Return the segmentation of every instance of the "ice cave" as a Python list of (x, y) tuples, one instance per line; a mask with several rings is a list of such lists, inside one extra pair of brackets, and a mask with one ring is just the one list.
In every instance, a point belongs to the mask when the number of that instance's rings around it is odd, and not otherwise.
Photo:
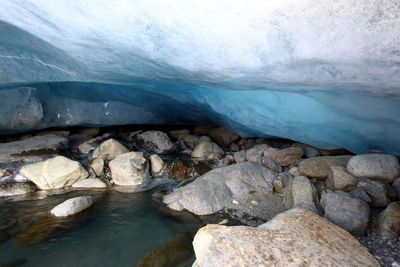
[[(98, 201), (100, 193), (92, 191), (76, 205), (95, 205), (89, 217), (93, 226), (88, 226), (83, 215), (72, 221), (56, 221), (47, 211), (66, 198), (58, 193), (45, 193), (49, 200), (38, 202), (38, 214), (45, 214), (18, 235), (0, 228), (0, 258), (7, 259), (2, 266), (131, 266), (147, 252), (164, 243), (156, 253), (175, 245), (193, 241), (196, 257), (195, 266), (224, 266), (214, 251), (204, 249), (204, 240), (217, 247), (224, 240), (230, 240), (231, 232), (238, 236), (260, 231), (259, 235), (271, 240), (271, 246), (280, 246), (271, 232), (281, 223), (297, 229), (296, 218), (308, 217), (315, 224), (321, 223), (317, 213), (336, 225), (327, 225), (324, 231), (343, 237), (334, 227), (339, 226), (354, 235), (365, 234), (370, 217), (380, 213), (378, 232), (382, 233), (383, 218), (397, 211), (400, 219), (400, 195), (400, 139), (400, 2), (396, 0), (223, 0), (219, 1), (179, 0), (0, 0), (0, 211), (0, 218), (8, 218), (5, 225), (28, 225), (27, 220), (7, 221), (27, 208), (29, 201), (1, 202), (10, 190), (43, 192), (73, 186), (84, 178), (102, 179), (95, 186), (138, 185), (128, 177), (153, 177), (146, 190), (162, 185), (167, 193), (162, 202), (170, 208), (202, 216), (239, 206), (243, 209), (239, 220), (241, 225), (247, 215), (259, 218), (249, 207), (296, 207), (273, 219), (261, 216), (262, 225), (254, 229), (231, 228), (215, 229), (215, 224), (209, 224), (187, 240), (180, 232), (184, 229), (193, 234), (200, 226), (191, 223), (171, 220), (165, 229), (165, 218), (159, 215), (159, 204), (154, 204), (149, 193), (128, 194), (123, 197), (114, 192)], [(174, 129), (169, 136), (177, 139), (170, 145), (169, 137), (162, 133), (127, 133), (125, 143), (99, 136), (82, 140), (82, 134), (68, 136), (34, 137), (34, 145), (25, 140), (42, 131), (73, 132), (79, 129), (117, 129), (128, 125)], [(386, 261), (378, 257), (379, 249), (368, 248), (375, 258), (366, 255), (356, 239), (337, 244), (337, 250), (356, 251), (356, 263), (345, 257), (326, 262), (329, 266), (365, 266), (400, 266), (400, 256)], [(161, 154), (178, 149), (193, 156), (199, 150), (210, 149), (211, 172), (194, 172), (184, 156), (177, 164)], [(246, 252), (240, 260), (227, 253), (222, 258), (233, 262), (231, 266), (285, 266), (298, 258), (294, 254), (279, 261), (258, 261)], [(219, 127), (235, 137), (223, 146), (218, 141), (220, 132), (201, 137), (199, 132), (179, 139), (183, 127)], [(312, 180), (307, 198), (316, 205), (296, 204), (296, 193), (289, 202), (286, 189), (310, 183), (308, 178)], [(351, 211), (358, 210), (351, 223), (328, 215), (340, 208), (326, 208), (336, 201), (342, 203), (342, 208), (351, 202)], [(56, 229), (80, 229), (56, 239), (49, 238), (32, 246), (32, 236), (53, 235)], [(172, 186), (160, 173), (168, 169), (168, 179), (188, 175), (201, 176), (194, 181)], [(118, 260), (114, 257), (130, 243), (145, 237), (142, 249), (135, 243), (136, 259), (123, 252)], [(46, 179), (60, 179), (62, 170), (74, 168), (74, 179), (54, 185)], [(124, 240), (102, 255), (90, 242), (104, 244), (115, 239)], [(198, 196), (201, 204), (208, 200), (197, 195), (201, 187), (214, 202), (211, 206), (189, 206)], [(80, 140), (84, 144), (61, 156), (58, 149), (65, 148), (64, 138), (69, 138), (70, 148)], [(146, 215), (151, 223), (143, 233), (131, 232)], [(113, 237), (110, 232), (94, 239), (94, 232), (118, 223)], [(181, 265), (174, 261), (137, 266), (190, 266), (192, 254), (191, 259)], [(130, 175), (116, 178), (118, 164), (132, 168)], [(68, 239), (88, 248), (88, 254), (81, 257)], [(278, 194), (267, 198), (269, 205), (264, 206), (260, 187)], [(47, 160), (41, 165), (31, 174), (26, 163)], [(254, 181), (232, 182), (236, 175), (251, 176)], [(40, 146), (41, 152), (31, 156), (26, 152), (34, 146)], [(134, 139), (144, 146), (143, 155), (136, 152)], [(322, 257), (302, 264), (318, 267)], [(113, 163), (122, 152), (126, 157), (124, 163)], [(22, 189), (14, 184), (28, 181), (30, 185)], [(12, 238), (26, 250), (9, 245)], [(135, 189), (117, 189), (118, 192), (142, 192)], [(314, 157), (318, 158), (311, 168), (305, 164)], [(65, 262), (57, 261), (57, 257), (70, 255)], [(266, 148), (269, 139), (279, 146)], [(79, 191), (68, 192), (69, 196), (80, 197)], [(75, 156), (76, 150), (87, 152), (84, 156)], [(42, 259), (36, 255), (54, 250)], [(282, 257), (273, 247), (274, 259)], [(203, 185), (198, 182), (203, 176), (208, 182)], [(281, 173), (294, 178), (290, 183)], [(361, 231), (354, 224), (365, 223)], [(315, 244), (303, 237), (310, 248)], [(216, 177), (226, 182), (222, 185), (215, 181)], [(285, 237), (298, 238), (289, 231)], [(372, 185), (376, 179), (386, 184)], [(245, 239), (231, 244), (247, 244)], [(315, 212), (302, 215), (303, 209)], [(297, 153), (301, 153), (295, 161), (290, 160)], [(162, 238), (156, 228), (167, 234)], [(103, 155), (102, 149), (114, 151)], [(252, 140), (255, 149), (246, 144)], [(357, 218), (365, 210), (364, 219)], [(136, 226), (129, 218), (137, 218)], [(51, 172), (51, 163), (58, 166)], [(207, 146), (199, 147), (205, 139)]]

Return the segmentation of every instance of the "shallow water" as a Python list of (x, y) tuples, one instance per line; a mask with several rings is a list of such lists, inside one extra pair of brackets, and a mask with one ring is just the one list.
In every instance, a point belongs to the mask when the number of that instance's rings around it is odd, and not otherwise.
[[(13, 266), (135, 266), (149, 251), (162, 245), (173, 238), (177, 233), (186, 232), (192, 237), (201, 225), (194, 217), (184, 222), (165, 212), (158, 201), (152, 198), (152, 192), (125, 194), (114, 191), (102, 192), (76, 191), (61, 195), (54, 195), (41, 200), (10, 202), (0, 202), (0, 267), (9, 262), (14, 262)], [(69, 219), (56, 219), (48, 215), (51, 208), (65, 200), (80, 195), (93, 195), (97, 202), (89, 209)], [(181, 266), (190, 266), (193, 261), (193, 253)]]

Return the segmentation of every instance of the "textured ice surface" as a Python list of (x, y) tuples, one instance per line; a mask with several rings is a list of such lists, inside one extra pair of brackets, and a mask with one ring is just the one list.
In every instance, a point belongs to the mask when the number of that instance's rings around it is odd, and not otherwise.
[(201, 124), (214, 122), (225, 125), (245, 136), (280, 136), (327, 148), (344, 147), (355, 152), (377, 149), (400, 154), (400, 2), (393, 0), (345, 0), (327, 1), (323, 0), (219, 1), (178, 1), (82, 0), (78, 1), (18, 0), (0, 0), (0, 131), (4, 133), (55, 126), (76, 125), (109, 125), (135, 123), (190, 123)]

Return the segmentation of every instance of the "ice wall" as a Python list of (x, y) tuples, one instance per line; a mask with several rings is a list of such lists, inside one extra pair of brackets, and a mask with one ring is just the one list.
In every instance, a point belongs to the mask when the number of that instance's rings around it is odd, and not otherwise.
[(78, 1), (16, 0), (0, 0), (0, 101), (8, 104), (0, 106), (0, 120), (0, 129), (3, 133), (52, 126), (79, 125), (102, 125), (136, 123), (199, 123), (215, 122), (226, 125), (245, 136), (276, 136), (289, 138), (326, 148), (345, 147), (357, 153), (374, 148), (400, 154), (400, 120), (398, 116), (400, 109), (400, 2), (393, 0), (347, 0), (325, 1), (321, 0), (221, 1), (182, 1), (82, 0)]

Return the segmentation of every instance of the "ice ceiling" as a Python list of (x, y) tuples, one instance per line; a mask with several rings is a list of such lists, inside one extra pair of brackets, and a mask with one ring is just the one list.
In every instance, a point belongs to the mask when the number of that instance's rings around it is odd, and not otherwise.
[(0, 0), (0, 132), (5, 133), (57, 126), (84, 125), (112, 125), (138, 123), (163, 124), (181, 123), (194, 124), (216, 123), (227, 126), (243, 136), (274, 136), (292, 139), (325, 148), (346, 148), (354, 152), (364, 152), (373, 148), (400, 155), (400, 2), (393, 0), (336, 0), (202, 1), (56, 0)]

